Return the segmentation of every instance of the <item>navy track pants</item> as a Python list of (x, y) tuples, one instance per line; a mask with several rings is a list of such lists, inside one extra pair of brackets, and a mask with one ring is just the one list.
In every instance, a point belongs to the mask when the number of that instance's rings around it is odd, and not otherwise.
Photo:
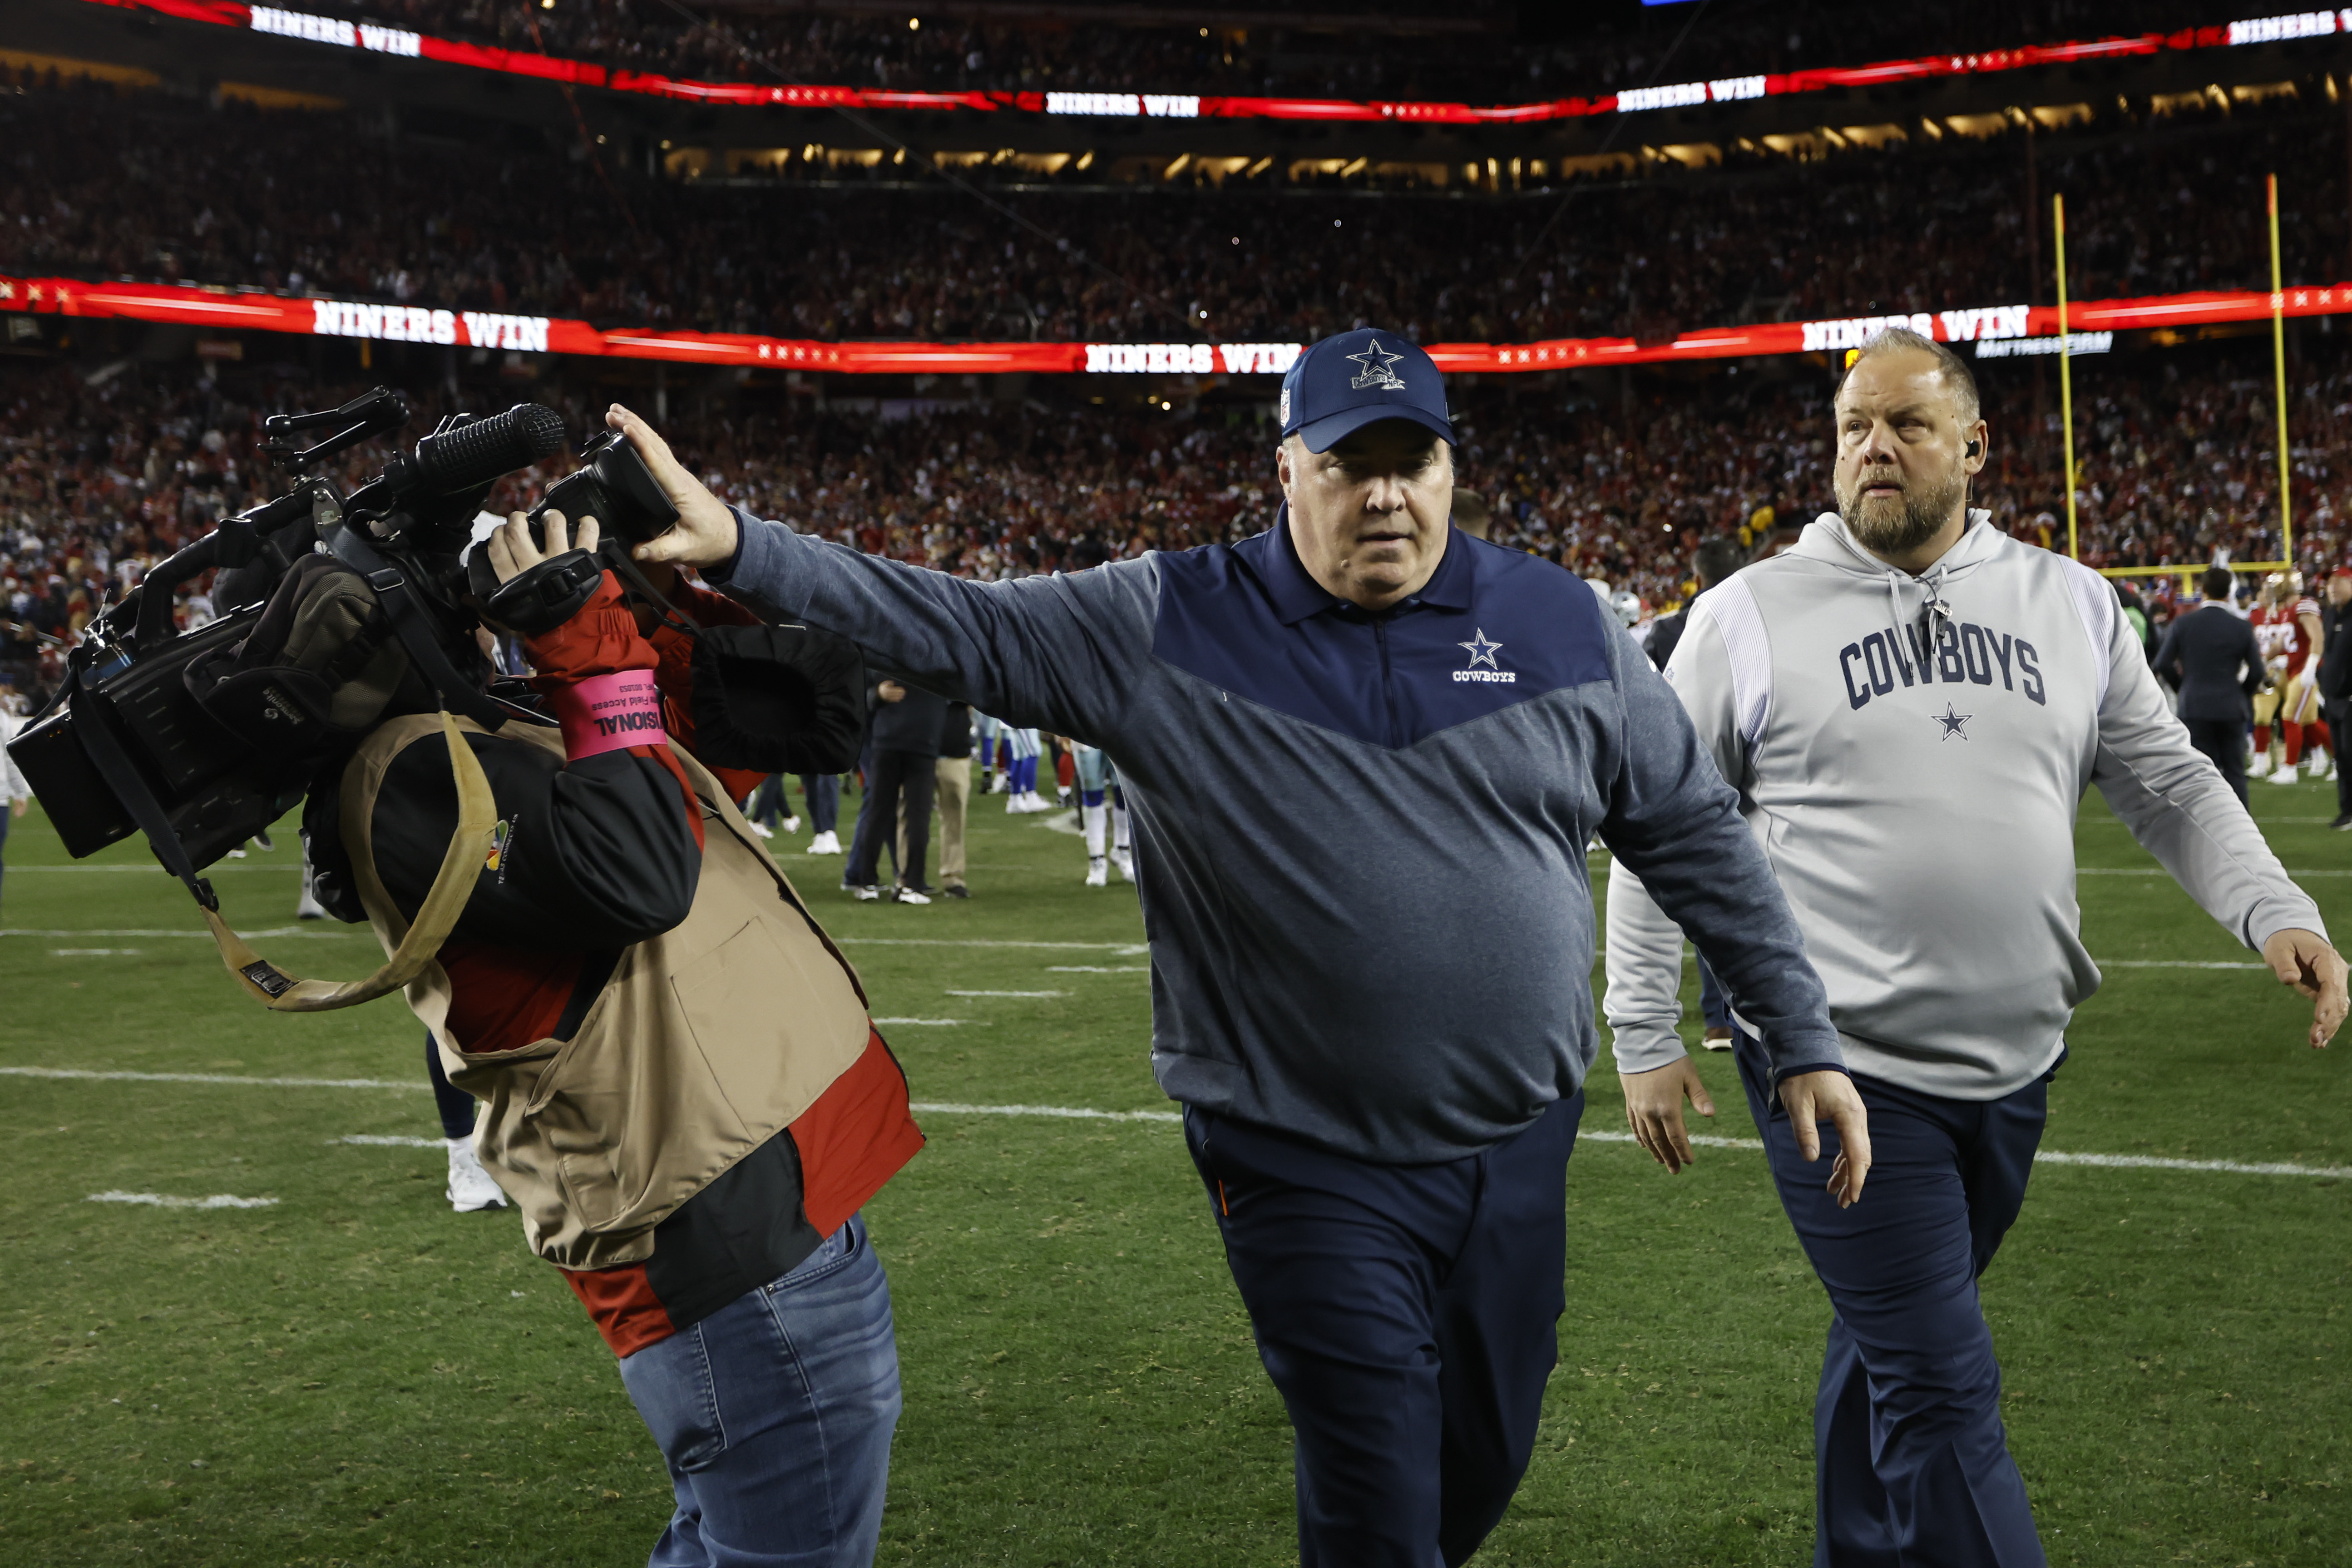
[(1783, 1205), (1834, 1308), (1816, 1405), (1817, 1509), (1816, 1568), (2042, 1568), (2046, 1561), (1998, 1409), (2001, 1379), (1976, 1284), (2020, 1211), (2045, 1120), (2050, 1074), (1996, 1101), (1968, 1101), (1919, 1093), (1864, 1074), (1853, 1078), (1868, 1111), (1874, 1162), (1861, 1202), (1842, 1211), (1824, 1189), (1838, 1135), (1824, 1123), (1822, 1160), (1808, 1165), (1798, 1153), (1785, 1108), (1769, 1092), (1761, 1044), (1742, 1031), (1736, 1046), (1740, 1074)]
[(1557, 1361), (1557, 1320), (1564, 1310), (1565, 1175), (1584, 1100), (1580, 1091), (1513, 1136), (1477, 1155), (1429, 1165), (1379, 1165), (1341, 1156), (1276, 1133), (1187, 1108), (1184, 1127), (1266, 1369), (1293, 1422), (1301, 1568), (1450, 1568), (1465, 1561), (1500, 1520), (1529, 1462), (1547, 1380)]

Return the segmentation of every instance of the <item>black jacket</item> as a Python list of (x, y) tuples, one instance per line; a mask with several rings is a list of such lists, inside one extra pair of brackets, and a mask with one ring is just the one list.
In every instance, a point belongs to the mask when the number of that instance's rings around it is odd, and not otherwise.
[(2352, 697), (2352, 604), (2340, 607), (2322, 601), (2321, 616), (2325, 643), (2317, 676), (2319, 693), (2324, 700), (2339, 701)]
[(871, 742), (874, 750), (901, 752), (929, 757), (936, 756), (948, 705), (947, 699), (917, 687), (907, 686), (905, 697), (896, 703), (882, 701), (877, 695), (872, 706)]
[(2157, 674), (2176, 683), (2180, 692), (2179, 717), (2185, 721), (2251, 720), (2250, 694), (2259, 689), (2264, 678), (2263, 664), (2252, 625), (2220, 605), (2209, 604), (2173, 620), (2152, 664)]
[(943, 759), (968, 758), (971, 755), (973, 743), (970, 704), (962, 702), (948, 702), (943, 715), (938, 746), (938, 755)]

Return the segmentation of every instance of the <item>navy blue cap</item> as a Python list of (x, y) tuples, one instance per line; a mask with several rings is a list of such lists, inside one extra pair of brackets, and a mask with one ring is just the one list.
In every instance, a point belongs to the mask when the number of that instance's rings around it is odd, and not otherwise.
[(1452, 445), (1455, 440), (1440, 374), (1427, 354), (1401, 334), (1380, 329), (1360, 329), (1324, 339), (1303, 351), (1284, 378), (1279, 406), (1283, 437), (1299, 435), (1310, 451), (1322, 452), (1359, 428), (1386, 418), (1405, 418), (1423, 426)]

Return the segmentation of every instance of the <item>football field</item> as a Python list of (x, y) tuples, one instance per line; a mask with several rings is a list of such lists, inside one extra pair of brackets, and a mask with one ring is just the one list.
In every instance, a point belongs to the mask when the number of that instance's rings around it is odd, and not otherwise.
[[(396, 998), (324, 1016), (269, 1016), (230, 983), (185, 896), (137, 845), (70, 864), (37, 809), (10, 833), (0, 910), (0, 1563), (640, 1563), (672, 1507), (667, 1477), (600, 1339), (554, 1271), (526, 1253), (513, 1213), (452, 1214), (417, 1026)], [(1173, 1115), (1148, 1071), (1148, 964), (1132, 888), (1084, 889), (1084, 853), (1066, 816), (1008, 816), (999, 796), (974, 802), (970, 902), (857, 906), (835, 890), (840, 859), (779, 856), (859, 969), (912, 1086), (929, 1145), (866, 1210), (892, 1286), (905, 1391), (880, 1560), (887, 1563), (1267, 1565), (1295, 1561), (1287, 1420), (1262, 1373)], [(2339, 1564), (2351, 1561), (2352, 1037), (2326, 1054), (2303, 1045), (2309, 1011), (2163, 876), (2094, 795), (2078, 828), (2086, 940), (2107, 981), (2078, 1016), (2051, 1102), (2047, 1158), (1983, 1291), (2004, 1361), (2009, 1427), (2054, 1563)], [(1532, 1469), (1481, 1563), (1795, 1566), (1811, 1561), (1811, 1391), (1827, 1312), (1751, 1147), (1714, 1146), (1675, 1179), (1629, 1144), (1605, 1048), (1569, 1176), (1568, 1311)], [(353, 978), (378, 960), (366, 929), (293, 921), (298, 860), (290, 819), (276, 850), (215, 868), (227, 916), (264, 953), (298, 973)], [(2254, 786), (2256, 810), (2280, 855), (2344, 935), (2352, 931), (2352, 836), (2330, 833), (2333, 785)], [(1705, 1057), (1721, 1139), (1755, 1136), (1727, 1058)]]

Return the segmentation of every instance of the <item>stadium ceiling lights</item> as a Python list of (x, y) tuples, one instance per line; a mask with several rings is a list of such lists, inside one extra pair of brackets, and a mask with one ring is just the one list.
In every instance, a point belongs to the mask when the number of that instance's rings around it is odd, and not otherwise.
[(602, 66), (231, 0), (86, 0), (91, 3), (351, 48), (419, 58), (581, 86), (703, 103), (876, 110), (1004, 111), (1118, 118), (1223, 118), (1402, 123), (1526, 123), (1989, 73), (2044, 65), (2289, 41), (2352, 33), (2352, 9), (2311, 11), (2157, 33), (1837, 68), (1665, 85), (1598, 96), (1480, 107), (1462, 103), (1145, 94), (1121, 92), (908, 91), (841, 86), (713, 83)]
[[(754, 334), (600, 329), (583, 321), (286, 296), (190, 286), (0, 277), (0, 312), (139, 321), (508, 352), (695, 363), (738, 368), (868, 374), (1282, 374), (1302, 348), (1296, 343), (848, 342), (781, 339)], [(1626, 338), (1552, 340), (1517, 344), (1439, 343), (1423, 345), (1442, 371), (1519, 373), (1732, 357), (1837, 353), (1886, 326), (1903, 326), (1946, 342), (1967, 343), (1979, 360), (2057, 353), (2058, 315), (2052, 306), (2005, 305), (1697, 331), (1659, 343)], [(2352, 313), (2352, 282), (2265, 292), (2237, 290), (2072, 304), (2067, 349), (2073, 353), (2107, 353), (2116, 331), (2262, 320), (2277, 309), (2294, 317)]]

